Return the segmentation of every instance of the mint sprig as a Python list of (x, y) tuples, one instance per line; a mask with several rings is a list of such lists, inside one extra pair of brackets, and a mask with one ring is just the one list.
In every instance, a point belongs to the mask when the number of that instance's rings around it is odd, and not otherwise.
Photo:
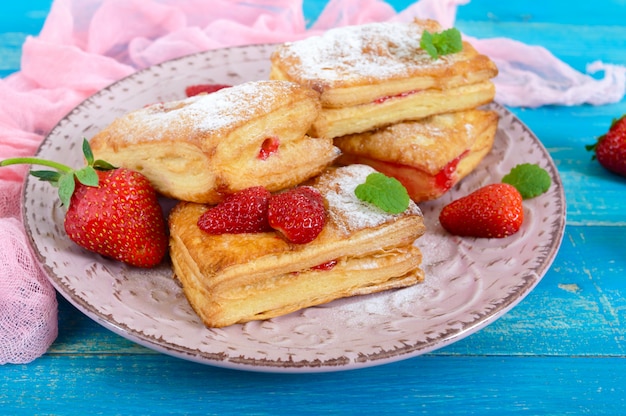
[(461, 33), (455, 28), (451, 28), (441, 32), (431, 33), (426, 30), (423, 31), (419, 46), (426, 51), (433, 59), (438, 59), (440, 56), (460, 52), (463, 47)]
[(502, 179), (502, 183), (507, 183), (515, 187), (520, 193), (523, 199), (530, 199), (542, 194), (548, 190), (551, 185), (551, 178), (546, 170), (535, 164), (527, 163), (517, 165), (506, 175)]
[(359, 184), (355, 189), (355, 195), (361, 200), (373, 204), (387, 213), (396, 214), (404, 212), (409, 207), (410, 198), (406, 189), (397, 179), (390, 177), (378, 172), (368, 174), (365, 183)]

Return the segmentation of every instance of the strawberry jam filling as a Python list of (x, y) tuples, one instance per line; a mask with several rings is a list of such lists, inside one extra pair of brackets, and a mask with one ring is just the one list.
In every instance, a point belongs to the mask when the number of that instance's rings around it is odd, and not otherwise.
[(224, 84), (199, 84), (195, 85), (190, 85), (186, 87), (185, 91), (186, 97), (190, 97), (198, 95), (202, 93), (210, 93), (218, 91), (224, 88), (230, 87), (230, 85)]
[(326, 271), (330, 270), (337, 264), (337, 260), (332, 260), (330, 261), (329, 261), (313, 267), (311, 269), (315, 270)]
[(279, 139), (275, 137), (271, 137), (265, 139), (262, 144), (259, 152), (257, 157), (262, 160), (266, 160), (273, 154), (277, 153), (280, 143)]
[[(311, 267), (310, 270), (317, 271), (328, 271), (332, 269), (337, 265), (338, 261), (336, 260), (330, 260), (330, 261)], [(293, 275), (298, 275), (302, 272), (298, 271), (295, 271), (290, 273)]]
[(374, 100), (373, 103), (378, 104), (380, 104), (392, 99), (397, 98), (403, 98), (414, 94), (419, 92), (421, 90), (412, 90), (404, 92), (394, 95), (380, 97)]
[(466, 151), (459, 156), (451, 161), (440, 171), (439, 171), (435, 177), (435, 184), (437, 188), (446, 191), (450, 189), (454, 185), (455, 181), (455, 172), (460, 161), (464, 157), (470, 152)]
[(407, 190), (412, 199), (416, 201), (421, 201), (433, 199), (442, 195), (450, 189), (458, 180), (456, 172), (458, 166), (461, 160), (470, 153), (468, 149), (460, 155), (446, 164), (441, 170), (434, 175), (432, 175), (418, 168), (398, 163), (388, 162), (355, 155), (344, 155), (341, 163), (350, 164), (361, 163), (369, 165), (378, 171), (392, 177), (397, 178)]

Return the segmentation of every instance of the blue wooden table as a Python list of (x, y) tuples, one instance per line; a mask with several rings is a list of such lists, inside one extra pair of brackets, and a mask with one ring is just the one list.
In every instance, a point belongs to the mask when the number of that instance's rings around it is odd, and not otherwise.
[[(163, 355), (135, 344), (99, 326), (59, 297), (59, 336), (46, 355), (27, 365), (7, 365), (0, 367), (0, 408), (6, 415), (57, 415), (221, 414), (439, 414), (626, 414), (626, 179), (611, 175), (591, 160), (584, 147), (605, 131), (613, 117), (626, 113), (626, 100), (611, 105), (570, 107), (550, 106), (534, 109), (510, 108), (515, 114), (533, 130), (553, 156), (563, 181), (567, 200), (567, 225), (562, 246), (550, 270), (531, 294), (505, 316), (480, 331), (445, 348), (418, 357), (390, 364), (354, 371), (313, 374), (264, 374), (214, 368)], [(623, 0), (600, 0), (592, 2), (551, 1), (547, 2), (475, 0), (458, 10), (457, 27), (473, 37), (507, 36), (531, 44), (543, 45), (579, 71), (595, 59), (626, 66), (626, 5)], [(39, 32), (51, 0), (25, 2), (4, 2), (0, 8), (0, 76), (19, 70), (19, 49), (25, 35)], [(304, 1), (305, 12), (313, 19), (322, 8), (324, 1)], [(409, 0), (391, 2), (398, 9), (405, 8)]]

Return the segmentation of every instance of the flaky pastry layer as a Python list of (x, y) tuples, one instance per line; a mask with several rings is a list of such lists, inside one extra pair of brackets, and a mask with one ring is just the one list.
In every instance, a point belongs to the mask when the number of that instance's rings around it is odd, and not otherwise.
[(418, 120), (432, 115), (472, 109), (491, 102), (495, 96), (495, 86), (490, 80), (443, 90), (431, 89), (418, 91), (408, 94), (390, 98), (382, 101), (342, 108), (323, 108), (319, 116), (314, 122), (309, 133), (317, 137), (333, 138), (355, 133), (360, 133), (405, 121)]
[(497, 76), (497, 67), (488, 57), (477, 52), (470, 43), (464, 41), (462, 51), (434, 59), (419, 45), (424, 30), (434, 33), (442, 31), (442, 27), (434, 20), (416, 20), (410, 23), (380, 22), (332, 29), (322, 35), (280, 45), (271, 56), (270, 78), (294, 81), (320, 92), (323, 106), (333, 108), (366, 104), (381, 98), (412, 91), (431, 89), (443, 90), (485, 81)]
[[(279, 81), (255, 81), (174, 102), (159, 103), (129, 113), (117, 119), (90, 140), (94, 155), (113, 164), (142, 172), (161, 194), (175, 199), (203, 203), (218, 203), (226, 195), (254, 185), (263, 185), (273, 191), (293, 186), (318, 174), (340, 154), (330, 140), (314, 138), (306, 134), (320, 110), (319, 94), (312, 90), (289, 82)], [(271, 151), (261, 158), (261, 151), (266, 145)]]
[(474, 169), (492, 148), (498, 124), (498, 114), (493, 110), (468, 110), (459, 112), (436, 115), (417, 121), (400, 123), (369, 132), (335, 138), (335, 144), (343, 151), (338, 163), (345, 164), (361, 163), (369, 165), (386, 174), (395, 177), (404, 184), (413, 200), (417, 202), (438, 198), (446, 192)]
[[(343, 297), (369, 293), (416, 284), (422, 280), (421, 253), (414, 243), (425, 231), (421, 210), (414, 204), (402, 214), (390, 215), (378, 209), (374, 210), (350, 195), (358, 182), (364, 181), (364, 175), (373, 171), (370, 167), (355, 165), (349, 167), (329, 169), (312, 183), (325, 197), (328, 213), (327, 222), (321, 234), (311, 243), (300, 245), (290, 243), (273, 232), (264, 233), (211, 235), (200, 230), (196, 224), (200, 215), (208, 208), (204, 204), (179, 203), (170, 214), (170, 252), (175, 274), (180, 281), (191, 305), (208, 327), (218, 327), (287, 314), (305, 307), (321, 304)], [(329, 267), (317, 267), (331, 262), (337, 263)]]

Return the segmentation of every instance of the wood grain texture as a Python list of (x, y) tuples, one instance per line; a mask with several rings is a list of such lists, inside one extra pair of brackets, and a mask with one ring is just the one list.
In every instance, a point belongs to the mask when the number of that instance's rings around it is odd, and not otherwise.
[(0, 404), (7, 414), (49, 415), (54, 414), (152, 415), (159, 414), (215, 415), (234, 414), (238, 415), (403, 414), (431, 415), (436, 414), (488, 415), (517, 414), (566, 415), (593, 414), (619, 415), (626, 403), (625, 388), (626, 374), (618, 369), (623, 365), (620, 358), (574, 357), (450, 357), (426, 356), (380, 367), (342, 373), (302, 375), (280, 375), (242, 372), (206, 367), (164, 356), (138, 356), (85, 354), (69, 358), (50, 355), (30, 364), (27, 369), (22, 366), (7, 367), (4, 376), (18, 381), (26, 370), (32, 379), (9, 383), (1, 383)]
[[(349, 372), (301, 375), (275, 375), (225, 370), (168, 357), (135, 344), (103, 328), (60, 298), (59, 338), (45, 356), (27, 365), (0, 366), (0, 407), (5, 415), (63, 415), (240, 414), (263, 415), (286, 414), (462, 414), (466, 415), (539, 414), (543, 415), (624, 414), (626, 407), (626, 241), (626, 180), (604, 171), (583, 147), (605, 131), (613, 117), (626, 113), (626, 100), (611, 105), (566, 107), (550, 106), (534, 109), (511, 109), (539, 138), (555, 160), (563, 182), (567, 200), (567, 226), (561, 249), (547, 274), (531, 294), (506, 315), (475, 334), (431, 354), (391, 364)], [(549, 48), (555, 55), (582, 72), (588, 63), (598, 60), (626, 66), (626, 4), (621, 0), (605, 0), (593, 2), (546, 2), (474, 0), (458, 9), (458, 28), (475, 37), (507, 36)], [(15, 18), (0, 17), (2, 33), (37, 33), (40, 27), (29, 26), (33, 21), (16, 11)], [(322, 10), (325, 1), (304, 0), (304, 8), (310, 21)], [(0, 76), (19, 69), (14, 60), (0, 59)], [(414, 2), (410, 0), (391, 1), (398, 11)], [(11, 2), (0, 6), (1, 10), (24, 10)], [(12, 42), (0, 34), (0, 52)], [(47, 2), (40, 0), (32, 10), (40, 10)]]

